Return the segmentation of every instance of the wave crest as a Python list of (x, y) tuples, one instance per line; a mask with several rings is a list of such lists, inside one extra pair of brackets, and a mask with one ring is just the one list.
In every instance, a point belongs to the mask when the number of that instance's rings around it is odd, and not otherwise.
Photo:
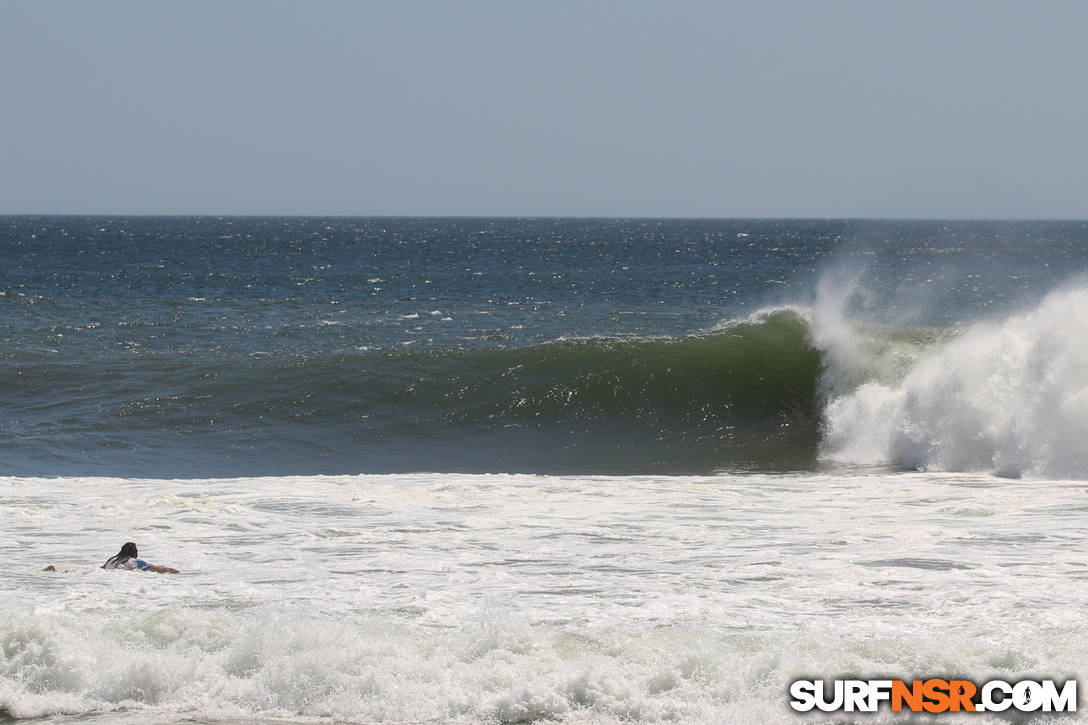
[(986, 470), (1002, 475), (1083, 479), (1088, 477), (1088, 308), (1088, 288), (1066, 288), (1049, 294), (1036, 309), (995, 323), (977, 323), (949, 341), (927, 351), (896, 381), (869, 380), (844, 393), (830, 397), (826, 407), (824, 453), (830, 459), (855, 463), (885, 463), (927, 470)]

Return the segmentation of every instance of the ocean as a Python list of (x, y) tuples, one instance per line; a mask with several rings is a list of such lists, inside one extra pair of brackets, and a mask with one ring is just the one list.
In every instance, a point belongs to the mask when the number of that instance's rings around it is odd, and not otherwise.
[[(1088, 605), (1088, 222), (470, 218), (15, 217), (0, 217), (0, 643), (0, 723), (711, 723), (852, 722), (850, 714), (798, 714), (788, 706), (794, 679), (958, 677), (980, 682), (1088, 676), (1085, 612)], [(103, 571), (98, 567), (127, 541), (137, 542), (142, 559), (180, 569), (179, 575)], [(942, 714), (918, 722), (1088, 722), (1081, 714)], [(885, 708), (862, 722), (914, 722)]]

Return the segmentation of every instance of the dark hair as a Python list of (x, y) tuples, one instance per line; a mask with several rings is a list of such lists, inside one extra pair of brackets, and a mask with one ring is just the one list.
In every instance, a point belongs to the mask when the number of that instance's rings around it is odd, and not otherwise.
[(122, 547), (119, 553), (107, 560), (103, 567), (107, 569), (120, 567), (126, 563), (129, 559), (134, 559), (138, 556), (138, 552), (136, 544), (132, 542), (127, 542)]

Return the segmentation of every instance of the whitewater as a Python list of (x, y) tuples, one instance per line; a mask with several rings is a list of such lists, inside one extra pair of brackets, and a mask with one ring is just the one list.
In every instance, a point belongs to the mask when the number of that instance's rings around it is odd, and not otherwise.
[[(905, 367), (905, 375), (896, 381), (866, 380), (853, 390), (831, 394), (826, 411), (826, 448), (828, 457), (856, 463), (892, 463), (911, 468), (960, 471), (981, 470), (1004, 476), (1033, 476), (1088, 479), (1088, 313), (1088, 291), (1082, 283), (1050, 293), (1035, 309), (1000, 321), (977, 323), (961, 331), (951, 341), (923, 353)], [(836, 365), (851, 366), (851, 353), (832, 348), (828, 373), (830, 381), (842, 376)]]
[[(1083, 666), (1088, 549), (1082, 536), (1088, 489), (1083, 483), (941, 473), (839, 475), (828, 476), (596, 477), (413, 475), (171, 481), (86, 479), (0, 481), (5, 526), (0, 705), (8, 717), (46, 722), (293, 722), (779, 722), (810, 719), (789, 713), (785, 695), (790, 680), (806, 676), (970, 674), (973, 678), (1077, 675)], [(103, 571), (95, 567), (131, 532), (146, 559), (183, 569), (178, 576)], [(47, 562), (58, 566), (58, 574), (38, 571)]]
[[(135, 724), (493, 723), (1088, 722), (1088, 715), (801, 715), (788, 706), (790, 682), (810, 678), (1078, 679), (1088, 672), (1084, 612), (1088, 603), (1088, 454), (1088, 301), (1082, 224), (731, 221), (75, 219), (7, 219), (9, 268), (0, 273), (0, 407), (0, 722)], [(138, 543), (142, 559), (182, 570), (177, 576), (101, 570), (126, 540)]]
[[(778, 722), (807, 719), (786, 710), (787, 685), (798, 677), (969, 675), (975, 680), (1078, 676), (1085, 661), (1083, 611), (1088, 602), (1088, 550), (1082, 527), (1088, 504), (1081, 431), (1088, 420), (1085, 328), (1088, 292), (1074, 287), (1053, 293), (1035, 310), (994, 323), (981, 323), (937, 342), (925, 335), (877, 351), (899, 362), (876, 367), (895, 380), (867, 381), (859, 358), (873, 329), (807, 309), (815, 340), (836, 339), (853, 353), (826, 348), (828, 471), (800, 475), (582, 476), (420, 474), (213, 479), (5, 478), (0, 483), (5, 530), (0, 711), (14, 719), (105, 722), (624, 722)], [(179, 577), (123, 574), (95, 568), (126, 536), (138, 539), (145, 559), (183, 569)], [(862, 381), (847, 391), (832, 392), (848, 378)], [(777, 309), (736, 324), (752, 325)]]

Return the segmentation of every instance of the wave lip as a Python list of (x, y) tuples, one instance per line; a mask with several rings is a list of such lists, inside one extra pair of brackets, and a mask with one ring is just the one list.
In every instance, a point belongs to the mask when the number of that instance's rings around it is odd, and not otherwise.
[(893, 382), (871, 380), (829, 400), (825, 411), (824, 455), (833, 460), (854, 463), (886, 463), (915, 469), (961, 471), (990, 471), (999, 475), (1088, 479), (1088, 307), (1088, 288), (1072, 287), (1051, 292), (1034, 310), (999, 321), (974, 324), (956, 337), (924, 353), (902, 378)]
[(66, 365), (26, 358), (15, 361), (21, 372), (0, 395), (9, 419), (0, 430), (0, 448), (12, 473), (23, 475), (140, 475), (151, 469), (162, 477), (414, 472), (519, 472), (565, 474), (703, 473), (726, 470), (812, 470), (826, 463), (878, 465), (912, 469), (991, 472), (1006, 476), (1088, 479), (1088, 295), (1088, 288), (1070, 286), (1051, 293), (1032, 311), (959, 329), (877, 324), (848, 319), (836, 304), (768, 309), (698, 334), (655, 337), (589, 337), (514, 347), (459, 347), (384, 349), (237, 360), (206, 355)]

